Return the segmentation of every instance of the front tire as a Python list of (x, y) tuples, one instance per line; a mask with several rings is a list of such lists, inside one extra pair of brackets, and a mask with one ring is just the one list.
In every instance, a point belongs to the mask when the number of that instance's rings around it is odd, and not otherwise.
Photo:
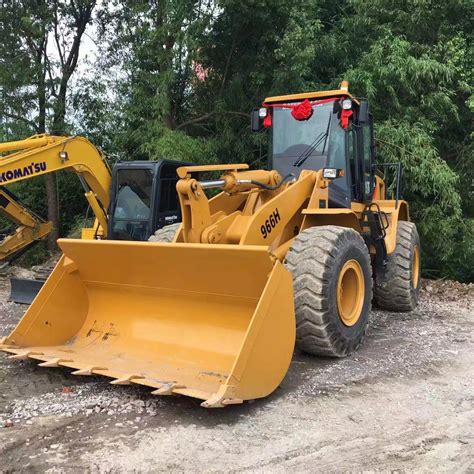
[(153, 235), (149, 237), (148, 242), (173, 242), (175, 236), (181, 224), (177, 223), (175, 224), (167, 225), (157, 230)]
[(341, 357), (349, 355), (359, 347), (366, 333), (372, 296), (372, 273), (368, 250), (360, 234), (352, 229), (335, 226), (320, 226), (305, 230), (296, 237), (288, 252), (285, 263), (287, 269), (292, 273), (295, 299), (296, 329), (296, 345), (305, 352), (315, 355)]

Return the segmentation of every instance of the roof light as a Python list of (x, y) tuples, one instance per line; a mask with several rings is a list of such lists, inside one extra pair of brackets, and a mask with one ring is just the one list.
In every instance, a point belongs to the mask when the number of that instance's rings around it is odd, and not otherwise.
[(352, 107), (352, 103), (351, 99), (344, 99), (342, 103), (342, 108), (345, 110), (350, 110)]
[(340, 90), (347, 91), (348, 91), (349, 85), (348, 81), (344, 80), (343, 80), (340, 85)]

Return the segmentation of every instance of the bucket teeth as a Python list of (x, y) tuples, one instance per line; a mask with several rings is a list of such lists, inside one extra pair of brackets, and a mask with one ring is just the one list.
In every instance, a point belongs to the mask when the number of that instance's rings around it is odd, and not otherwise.
[(143, 379), (144, 377), (145, 376), (135, 374), (131, 374), (120, 378), (118, 378), (110, 382), (110, 384), (115, 385), (130, 385), (134, 379)]
[(158, 389), (151, 392), (152, 395), (172, 395), (174, 390), (176, 389), (180, 389), (187, 388), (183, 385), (182, 385), (174, 383), (165, 383), (167, 384), (163, 384), (163, 386)]
[(31, 356), (42, 355), (44, 354), (40, 352), (30, 351), (25, 351), (11, 356), (9, 356), (9, 359), (16, 360), (26, 360)]
[(239, 404), (243, 403), (243, 400), (238, 398), (225, 398), (223, 399), (217, 396), (214, 396), (201, 403), (201, 406), (205, 408), (222, 408), (228, 405), (235, 404)]
[(63, 362), (74, 362), (70, 359), (58, 358), (54, 358), (47, 361), (37, 364), (41, 367), (57, 367), (61, 366), (59, 364)]
[(238, 398), (229, 398), (227, 399), (223, 399), (221, 403), (225, 406), (235, 404), (242, 404), (243, 402), (243, 400)]
[(231, 404), (238, 404), (243, 403), (243, 400), (235, 396), (235, 386), (229, 385), (222, 385), (218, 391), (205, 401), (201, 403), (201, 406), (205, 408), (221, 408)]
[(108, 370), (107, 368), (103, 367), (94, 366), (91, 366), (72, 372), (72, 375), (85, 376), (90, 376), (94, 374), (94, 371), (103, 371)]

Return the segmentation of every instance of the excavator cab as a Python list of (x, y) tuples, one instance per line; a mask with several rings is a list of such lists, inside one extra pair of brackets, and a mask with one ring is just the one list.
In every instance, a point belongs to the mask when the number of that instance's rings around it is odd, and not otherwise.
[(180, 207), (176, 191), (176, 184), (179, 179), (175, 169), (187, 163), (167, 160), (159, 161), (126, 161), (117, 163), (112, 170), (112, 179), (109, 214), (108, 240), (146, 241), (157, 229), (181, 221)]

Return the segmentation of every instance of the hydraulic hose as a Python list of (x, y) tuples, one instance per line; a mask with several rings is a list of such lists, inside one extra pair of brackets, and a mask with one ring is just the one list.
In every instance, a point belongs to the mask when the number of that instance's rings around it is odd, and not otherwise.
[(263, 183), (253, 180), (249, 180), (250, 183), (260, 187), (266, 190), (271, 191), (277, 190), (279, 188), (287, 181), (294, 177), (294, 174), (291, 173), (287, 175), (276, 185), (274, 186), (269, 186)]

